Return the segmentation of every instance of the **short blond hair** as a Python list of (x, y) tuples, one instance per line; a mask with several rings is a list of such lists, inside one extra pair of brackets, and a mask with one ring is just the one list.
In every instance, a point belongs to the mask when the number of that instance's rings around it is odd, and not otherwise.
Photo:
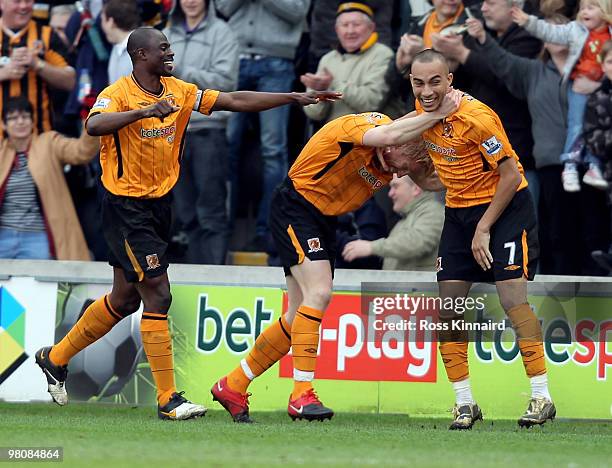
[(589, 3), (593, 4), (597, 6), (603, 11), (604, 19), (609, 25), (612, 24), (612, 0), (581, 0), (580, 3), (581, 6), (585, 4)]

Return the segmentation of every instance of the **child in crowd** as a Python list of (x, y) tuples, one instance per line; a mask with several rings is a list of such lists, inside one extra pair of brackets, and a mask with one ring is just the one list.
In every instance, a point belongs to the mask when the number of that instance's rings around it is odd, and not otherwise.
[(576, 20), (564, 25), (554, 25), (527, 14), (517, 7), (512, 9), (513, 20), (533, 35), (544, 41), (566, 45), (570, 47), (568, 59), (563, 73), (564, 81), (569, 80), (567, 95), (568, 100), (567, 135), (561, 160), (565, 164), (562, 176), (564, 189), (569, 192), (576, 192), (580, 190), (577, 165), (581, 160), (580, 155), (584, 153), (584, 162), (589, 166), (583, 178), (584, 183), (604, 190), (609, 186), (603, 176), (601, 159), (588, 151), (582, 151), (581, 136), (585, 109), (589, 95), (599, 88), (603, 73), (599, 59), (599, 54), (603, 46), (612, 36), (612, 0), (581, 0), (580, 7)]

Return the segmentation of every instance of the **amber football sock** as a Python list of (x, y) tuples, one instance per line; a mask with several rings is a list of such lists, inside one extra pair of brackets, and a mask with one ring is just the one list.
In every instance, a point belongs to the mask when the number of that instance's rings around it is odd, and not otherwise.
[(510, 309), (507, 313), (517, 337), (523, 363), (528, 377), (533, 377), (545, 374), (546, 370), (541, 326), (539, 321), (529, 305), (525, 303), (516, 306)]
[(318, 347), (320, 325), (324, 312), (319, 310), (302, 305), (298, 309), (291, 330), (291, 343), (293, 359), (294, 375), (294, 387), (291, 398), (293, 401), (300, 396), (312, 386), (311, 382), (314, 378), (314, 373), (316, 366), (316, 362)]
[(262, 374), (275, 363), (288, 353), (291, 345), (291, 327), (287, 322), (284, 315), (263, 331), (257, 338), (253, 347), (247, 356), (227, 377), (228, 386), (233, 390), (238, 392), (244, 394), (253, 379)]
[(165, 406), (176, 391), (174, 376), (172, 340), (168, 327), (167, 315), (158, 313), (148, 312), (143, 312), (141, 323), (141, 332), (144, 349), (146, 354), (157, 389), (157, 399), (160, 406)]
[(104, 296), (89, 305), (81, 317), (64, 338), (58, 344), (54, 345), (50, 352), (49, 357), (54, 364), (60, 366), (67, 365), (70, 359), (79, 352), (96, 341), (110, 331), (114, 325), (124, 318), (113, 309), (108, 300), (108, 296)]
[(459, 382), (469, 378), (469, 369), (467, 351), (468, 353), (468, 333), (463, 330), (453, 330), (451, 321), (445, 321), (448, 325), (448, 330), (443, 330), (438, 333), (439, 343), (439, 350), (446, 370), (447, 376), (450, 382)]

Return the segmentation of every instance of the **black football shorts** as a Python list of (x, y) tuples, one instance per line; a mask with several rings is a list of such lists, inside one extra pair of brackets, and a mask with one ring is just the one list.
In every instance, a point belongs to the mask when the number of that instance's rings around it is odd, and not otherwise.
[(295, 190), (290, 179), (287, 178), (275, 191), (272, 198), (269, 223), (272, 236), (274, 240), (286, 275), (290, 275), (290, 267), (302, 263), (305, 257), (311, 260), (326, 260), (330, 262), (333, 275), (336, 252), (336, 233), (337, 217), (324, 215), (314, 206)]
[(460, 280), (472, 282), (493, 282), (525, 277), (529, 280), (533, 280), (537, 266), (539, 251), (536, 216), (533, 201), (529, 190), (525, 188), (515, 194), (511, 201), (492, 228), (489, 248), (493, 258), (493, 267), (485, 272), (477, 263), (472, 253), (471, 246), (476, 227), (489, 204), (463, 208), (445, 208), (445, 220), (439, 247), (437, 265), (437, 281), (452, 280)]
[(166, 254), (170, 240), (170, 232), (172, 216), (170, 194), (160, 198), (144, 199), (119, 196), (106, 192), (103, 198), (102, 207), (103, 232), (110, 250), (109, 260), (110, 266), (123, 268), (127, 282), (140, 282), (146, 277), (151, 278), (163, 275), (167, 271), (168, 265)]

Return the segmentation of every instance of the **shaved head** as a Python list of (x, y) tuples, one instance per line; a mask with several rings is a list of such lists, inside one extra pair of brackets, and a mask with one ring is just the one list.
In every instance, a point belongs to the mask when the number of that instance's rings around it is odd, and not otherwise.
[(150, 49), (154, 39), (158, 40), (162, 37), (166, 38), (161, 31), (152, 27), (141, 27), (134, 30), (130, 35), (128, 39), (127, 48), (128, 53), (131, 57), (132, 63), (135, 63), (138, 57), (136, 52), (140, 49)]
[(439, 52), (432, 49), (424, 49), (424, 50), (416, 54), (412, 62), (411, 70), (414, 66), (414, 65), (418, 63), (427, 63), (438, 62), (443, 65), (443, 73), (448, 74), (450, 70), (448, 62), (444, 55)]

